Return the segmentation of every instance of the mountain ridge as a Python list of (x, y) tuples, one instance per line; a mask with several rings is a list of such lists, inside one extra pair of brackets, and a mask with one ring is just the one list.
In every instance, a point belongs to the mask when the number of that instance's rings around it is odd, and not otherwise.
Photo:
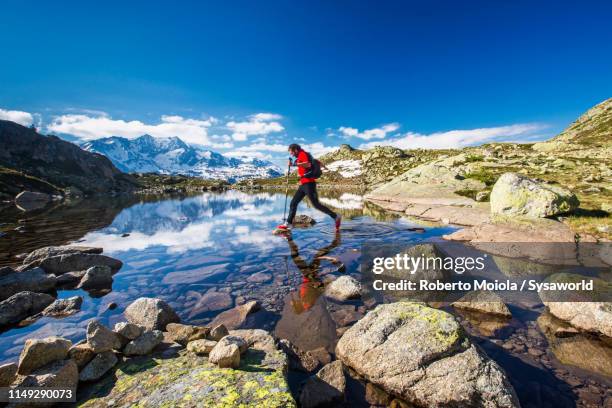
[(101, 155), (82, 150), (79, 146), (54, 136), (45, 136), (40, 134), (34, 129), (26, 127), (11, 121), (0, 120), (0, 166), (4, 168), (2, 175), (6, 180), (2, 184), (7, 187), (2, 189), (5, 193), (12, 194), (16, 193), (10, 185), (10, 181), (20, 178), (14, 187), (24, 188), (31, 184), (39, 189), (46, 182), (49, 192), (62, 189), (79, 190), (85, 193), (97, 193), (125, 191), (136, 189), (138, 185), (134, 178), (118, 170), (109, 159)]
[(128, 173), (139, 173), (178, 174), (199, 177), (207, 179), (221, 179), (232, 182), (250, 178), (259, 178), (276, 177), (281, 175), (280, 168), (269, 162), (253, 158), (228, 157), (216, 152), (185, 143), (180, 137), (157, 138), (149, 135), (145, 135), (132, 139), (114, 136), (89, 141), (80, 145), (84, 150), (101, 154), (107, 157), (121, 170)]

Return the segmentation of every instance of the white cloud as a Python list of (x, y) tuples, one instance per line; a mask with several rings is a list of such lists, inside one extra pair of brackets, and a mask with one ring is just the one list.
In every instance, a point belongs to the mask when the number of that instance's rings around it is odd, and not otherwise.
[(176, 115), (163, 115), (159, 124), (146, 124), (137, 120), (129, 121), (112, 119), (109, 115), (90, 116), (83, 114), (66, 114), (54, 118), (47, 128), (51, 132), (68, 134), (84, 140), (88, 140), (111, 136), (119, 136), (129, 138), (134, 138), (146, 134), (156, 137), (167, 137), (178, 136), (187, 143), (206, 145), (210, 144), (207, 132), (209, 127), (216, 123), (216, 119), (211, 117), (205, 120), (184, 118)]
[[(225, 155), (234, 157), (246, 155), (257, 158), (269, 160), (273, 159), (272, 153), (276, 153), (277, 159), (282, 152), (288, 156), (288, 144), (270, 143), (266, 143), (264, 140), (248, 145), (237, 147), (231, 152), (225, 153)], [(314, 157), (318, 157), (328, 152), (335, 151), (338, 147), (326, 146), (321, 142), (317, 142), (310, 144), (303, 144), (301, 145), (303, 149), (311, 153)]]
[(6, 120), (15, 122), (24, 126), (29, 126), (33, 124), (34, 118), (32, 114), (27, 112), (14, 110), (8, 110), (0, 109), (0, 120)]
[(338, 130), (343, 136), (348, 137), (356, 137), (365, 140), (380, 139), (384, 139), (388, 134), (396, 131), (400, 127), (398, 123), (389, 123), (377, 128), (368, 129), (361, 132), (356, 128), (342, 126)]
[(394, 146), (402, 149), (425, 148), (439, 149), (448, 148), (458, 148), (496, 141), (505, 141), (514, 140), (522, 138), (533, 138), (536, 133), (547, 127), (546, 125), (534, 123), (530, 123), (486, 128), (482, 128), (463, 130), (454, 130), (443, 132), (439, 132), (427, 135), (411, 132), (405, 133), (400, 137), (383, 141), (366, 143), (358, 146), (364, 150), (376, 146)]
[(249, 118), (253, 120), (262, 121), (269, 121), (278, 120), (282, 119), (282, 116), (278, 114), (270, 113), (256, 113), (258, 114), (251, 115)]
[(226, 127), (232, 132), (232, 138), (236, 141), (246, 141), (249, 136), (262, 135), (266, 135), (271, 133), (280, 132), (285, 129), (279, 121), (282, 117), (280, 115), (271, 113), (259, 113), (249, 116), (247, 121), (238, 122), (236, 121), (230, 121), (226, 123)]

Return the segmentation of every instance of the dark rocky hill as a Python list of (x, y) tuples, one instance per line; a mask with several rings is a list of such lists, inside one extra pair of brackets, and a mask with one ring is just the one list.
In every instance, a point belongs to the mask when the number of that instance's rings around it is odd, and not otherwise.
[(123, 173), (115, 167), (109, 159), (99, 154), (87, 152), (74, 144), (63, 140), (55, 136), (44, 136), (31, 129), (9, 121), (0, 120), (0, 165), (3, 193), (14, 196), (15, 191), (11, 191), (11, 180), (15, 178), (14, 189), (28, 188), (28, 180), (33, 181), (37, 184), (45, 183), (47, 192), (52, 188), (60, 190), (70, 189), (88, 194), (111, 192), (128, 191), (137, 187), (137, 183), (133, 177)]

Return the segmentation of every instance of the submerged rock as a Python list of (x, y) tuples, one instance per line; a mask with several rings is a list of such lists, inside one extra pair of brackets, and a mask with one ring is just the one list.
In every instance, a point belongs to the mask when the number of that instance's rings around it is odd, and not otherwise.
[(0, 303), (0, 327), (18, 323), (28, 317), (35, 315), (43, 310), (54, 301), (53, 297), (47, 294), (24, 291), (16, 294), (1, 302)]
[[(609, 285), (606, 281), (596, 278), (590, 278), (593, 280), (594, 288), (593, 292), (583, 296), (579, 291), (569, 295), (565, 292), (561, 291), (544, 291), (540, 292), (540, 297), (552, 315), (559, 319), (567, 322), (580, 330), (600, 334), (612, 338), (612, 303), (606, 301), (609, 291)], [(546, 283), (579, 282), (586, 278), (581, 275), (565, 273), (557, 273), (546, 278)], [(577, 301), (572, 301), (571, 295), (574, 295), (578, 297)]]
[(180, 322), (180, 319), (173, 309), (164, 301), (160, 299), (141, 297), (129, 305), (124, 312), (125, 317), (129, 322), (140, 325), (150, 330), (165, 330), (167, 324)]
[(315, 375), (306, 380), (303, 386), (300, 396), (300, 404), (302, 408), (312, 408), (332, 405), (330, 404), (341, 402), (344, 398), (346, 384), (346, 380), (341, 361), (337, 360), (328, 364), (324, 367)]
[(472, 344), (453, 316), (443, 311), (427, 307), (423, 304), (411, 302), (398, 302), (378, 306), (345, 332), (337, 344), (336, 354), (341, 361), (369, 381), (382, 388), (387, 392), (419, 406), (494, 407), (520, 407), (518, 399), (503, 370)]
[(492, 213), (517, 216), (540, 217), (547, 217), (570, 212), (578, 207), (579, 201), (572, 192), (562, 187), (545, 184), (516, 173), (504, 173), (496, 182), (491, 192), (490, 199)]
[(52, 291), (56, 285), (56, 277), (52, 275), (48, 275), (45, 271), (39, 268), (36, 268), (20, 272), (15, 271), (10, 268), (6, 268), (0, 279), (0, 301), (4, 300), (17, 293), (25, 291), (38, 292), (45, 292)]
[(232, 297), (229, 293), (223, 292), (212, 291), (208, 291), (200, 297), (196, 303), (191, 309), (189, 316), (189, 318), (193, 318), (203, 313), (225, 309), (233, 305), (233, 301)]
[(47, 246), (33, 251), (26, 256), (23, 261), (23, 265), (38, 266), (42, 260), (51, 257), (56, 256), (76, 253), (97, 254), (101, 254), (104, 249), (96, 247), (72, 246)]
[(361, 284), (355, 279), (353, 277), (344, 275), (333, 281), (326, 287), (325, 292), (325, 296), (339, 301), (343, 301), (351, 299), (359, 298), (361, 290)]
[(227, 328), (231, 330), (240, 328), (245, 322), (249, 314), (259, 310), (261, 306), (257, 301), (250, 301), (246, 303), (223, 312), (216, 316), (214, 320), (211, 322), (211, 326), (223, 325)]
[(40, 267), (45, 270), (45, 272), (57, 275), (73, 271), (86, 270), (94, 266), (108, 266), (114, 274), (122, 267), (122, 261), (104, 255), (75, 252), (62, 255), (51, 256), (40, 261)]
[(27, 375), (32, 371), (58, 360), (62, 360), (67, 357), (70, 348), (72, 344), (69, 340), (58, 337), (50, 337), (43, 339), (30, 339), (26, 340), (24, 347), (19, 358), (18, 373), (22, 375)]
[(483, 313), (507, 317), (511, 317), (512, 315), (510, 311), (500, 296), (493, 292), (487, 291), (473, 291), (468, 293), (458, 300), (452, 303), (453, 307), (463, 309), (475, 311)]
[(83, 301), (83, 299), (80, 295), (64, 299), (58, 299), (48, 306), (43, 310), (42, 315), (46, 316), (59, 317), (63, 317), (71, 315), (79, 312)]
[(557, 319), (549, 313), (544, 313), (538, 317), (537, 322), (538, 325), (546, 337), (551, 350), (554, 355), (561, 363), (574, 366), (604, 375), (608, 377), (612, 376), (612, 347), (594, 336), (587, 335), (576, 333), (571, 333), (571, 327), (562, 321)]

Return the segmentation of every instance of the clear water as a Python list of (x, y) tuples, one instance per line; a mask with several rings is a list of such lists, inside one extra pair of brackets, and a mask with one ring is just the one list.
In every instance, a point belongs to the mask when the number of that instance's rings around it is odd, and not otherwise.
[[(302, 203), (298, 213), (310, 215), (318, 222), (313, 228), (295, 230), (290, 240), (271, 234), (274, 227), (281, 222), (285, 200), (282, 194), (265, 192), (254, 194), (234, 191), (186, 197), (119, 197), (60, 205), (34, 213), (21, 214), (13, 208), (5, 208), (0, 213), (0, 265), (17, 265), (19, 255), (44, 246), (71, 243), (103, 247), (105, 254), (122, 260), (125, 266), (115, 275), (111, 292), (95, 297), (81, 290), (62, 290), (57, 294), (60, 299), (80, 294), (84, 300), (80, 313), (64, 318), (41, 318), (24, 327), (12, 328), (0, 333), (0, 362), (16, 360), (27, 338), (60, 335), (75, 341), (83, 339), (88, 320), (97, 319), (110, 326), (121, 320), (124, 308), (137, 298), (143, 296), (158, 297), (168, 301), (186, 323), (205, 324), (220, 312), (251, 299), (258, 300), (266, 310), (252, 315), (246, 326), (271, 330), (280, 338), (287, 338), (304, 350), (323, 347), (332, 352), (338, 337), (337, 329), (358, 319), (367, 310), (360, 300), (337, 305), (321, 296), (325, 275), (339, 275), (338, 267), (332, 260), (342, 261), (346, 273), (359, 277), (359, 258), (363, 242), (404, 243), (438, 240), (456, 228), (425, 226), (425, 232), (413, 232), (414, 221), (392, 215), (366, 203), (357, 194), (321, 192), (321, 201), (344, 215), (343, 229), (335, 235), (331, 219)], [(506, 370), (523, 407), (604, 406), (610, 401), (610, 377), (603, 374), (612, 359), (612, 348), (597, 339), (581, 335), (550, 344), (535, 322), (544, 311), (542, 304), (524, 306), (510, 306), (514, 317), (511, 322), (498, 322), (485, 316), (457, 315), (477, 343)], [(363, 385), (351, 379), (348, 400), (352, 406), (365, 406)], [(554, 356), (561, 354), (578, 357), (560, 361)], [(603, 369), (592, 364), (605, 362)], [(303, 377), (292, 380), (297, 385)]]
[[(87, 322), (95, 317), (109, 326), (120, 320), (123, 309), (139, 296), (162, 297), (177, 311), (183, 321), (201, 325), (222, 311), (235, 306), (237, 300), (258, 299), (268, 311), (257, 324), (273, 330), (279, 321), (279, 330), (291, 332), (294, 323), (302, 318), (296, 316), (306, 309), (305, 316), (314, 314), (320, 291), (303, 284), (302, 270), (312, 267), (313, 256), (323, 249), (327, 255), (338, 257), (344, 262), (349, 273), (356, 273), (358, 265), (358, 252), (364, 239), (383, 242), (401, 240), (406, 242), (427, 239), (449, 232), (452, 228), (432, 228), (423, 233), (409, 231), (416, 225), (407, 220), (380, 213), (364, 204), (360, 196), (346, 193), (321, 198), (345, 217), (340, 235), (335, 235), (331, 219), (302, 203), (299, 213), (312, 216), (318, 223), (312, 228), (295, 230), (291, 241), (271, 234), (282, 218), (285, 195), (273, 193), (250, 194), (237, 191), (209, 193), (196, 196), (131, 203), (120, 211), (109, 211), (102, 202), (80, 204), (33, 216), (21, 222), (26, 230), (7, 235), (12, 248), (4, 248), (5, 263), (13, 259), (11, 255), (44, 246), (69, 242), (104, 248), (104, 254), (120, 259), (125, 264), (114, 277), (112, 291), (104, 296), (95, 298), (81, 290), (63, 290), (58, 292), (59, 299), (81, 294), (84, 300), (80, 313), (64, 318), (42, 318), (25, 327), (11, 329), (0, 334), (0, 360), (16, 360), (26, 338), (59, 335), (74, 340), (84, 339)], [(322, 275), (336, 269), (331, 262), (323, 260), (316, 265)], [(82, 228), (84, 223), (93, 223), (95, 229), (76, 237), (72, 230)], [(249, 282), (248, 277), (260, 272), (270, 275), (265, 281)], [(305, 260), (306, 265), (296, 264), (292, 252)], [(102, 227), (94, 225), (105, 218), (109, 225)], [(321, 345), (331, 348), (334, 340), (330, 339)], [(107, 307), (112, 302), (118, 305), (113, 311)], [(291, 293), (296, 294), (296, 300), (291, 300)]]

